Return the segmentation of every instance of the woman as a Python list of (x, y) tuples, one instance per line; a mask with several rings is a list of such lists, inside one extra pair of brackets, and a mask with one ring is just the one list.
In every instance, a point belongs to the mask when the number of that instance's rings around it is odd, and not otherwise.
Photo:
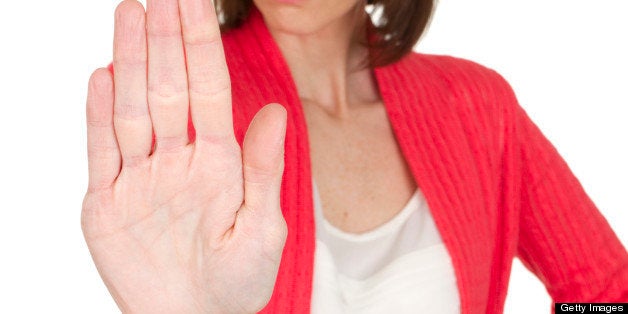
[(541, 279), (556, 302), (626, 301), (628, 276), (626, 251), (552, 146), (522, 111), (507, 83), (496, 73), (472, 62), (448, 57), (409, 53), (429, 20), (432, 1), (374, 0), (383, 17), (371, 24), (364, 1), (246, 0), (218, 1), (225, 31), (222, 35), (210, 0), (148, 0), (146, 13), (136, 0), (124, 0), (116, 11), (113, 68), (93, 72), (88, 100), (89, 189), (84, 201), (82, 222), (85, 237), (102, 278), (123, 312), (178, 313), (266, 312), (271, 313), (344, 312), (433, 312), (432, 304), (441, 312), (492, 313), (502, 312), (512, 259), (516, 255)]

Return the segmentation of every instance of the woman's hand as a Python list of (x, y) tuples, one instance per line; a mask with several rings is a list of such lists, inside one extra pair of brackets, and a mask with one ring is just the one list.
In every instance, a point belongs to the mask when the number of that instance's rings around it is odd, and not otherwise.
[[(89, 187), (83, 203), (82, 226), (87, 243), (100, 274), (122, 312), (155, 313), (193, 313), (254, 312), (263, 308), (272, 294), (287, 231), (280, 207), (280, 190), (283, 168), (283, 145), (287, 113), (280, 105), (267, 105), (256, 115), (245, 137), (242, 152), (233, 134), (230, 82), (215, 12), (211, 0), (148, 0), (146, 14), (141, 4), (135, 0), (126, 0), (117, 7), (115, 18), (114, 53), (115, 77), (106, 69), (96, 70), (90, 80), (87, 107), (89, 171)], [(196, 141), (190, 144), (187, 133), (188, 109), (196, 130)]]

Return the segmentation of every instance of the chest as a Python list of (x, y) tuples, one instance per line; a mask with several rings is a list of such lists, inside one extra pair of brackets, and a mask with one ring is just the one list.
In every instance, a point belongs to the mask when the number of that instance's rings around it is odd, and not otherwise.
[(347, 232), (360, 233), (373, 229), (389, 220), (402, 209), (416, 189), (416, 185), (400, 150), (386, 113), (385, 107), (380, 103), (367, 104), (354, 109), (344, 117), (338, 117), (327, 113), (319, 107), (304, 102), (303, 106), (309, 137), (312, 174), (320, 194), (325, 219), (335, 226)]

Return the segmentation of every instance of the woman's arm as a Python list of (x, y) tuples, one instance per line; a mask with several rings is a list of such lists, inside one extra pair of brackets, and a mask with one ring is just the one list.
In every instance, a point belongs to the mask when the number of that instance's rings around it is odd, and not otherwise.
[(554, 302), (626, 302), (628, 298), (628, 254), (608, 223), (585, 192), (581, 185), (557, 151), (518, 104), (510, 86), (505, 86), (512, 102), (507, 107), (509, 117), (513, 118), (511, 138), (512, 152), (519, 156), (520, 200), (520, 230), (517, 254), (523, 264), (544, 283)]

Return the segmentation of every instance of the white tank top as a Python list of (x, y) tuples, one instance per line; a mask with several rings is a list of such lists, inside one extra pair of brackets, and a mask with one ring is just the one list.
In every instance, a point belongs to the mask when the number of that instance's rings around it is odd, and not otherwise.
[(316, 244), (311, 312), (315, 314), (348, 313), (460, 313), (460, 305), (454, 270), (447, 250), (434, 223), (429, 209), (421, 192), (417, 190), (403, 209), (392, 219), (373, 230), (359, 234), (347, 233), (333, 226), (324, 219), (320, 198), (317, 187), (313, 181), (314, 202), (316, 225)]

